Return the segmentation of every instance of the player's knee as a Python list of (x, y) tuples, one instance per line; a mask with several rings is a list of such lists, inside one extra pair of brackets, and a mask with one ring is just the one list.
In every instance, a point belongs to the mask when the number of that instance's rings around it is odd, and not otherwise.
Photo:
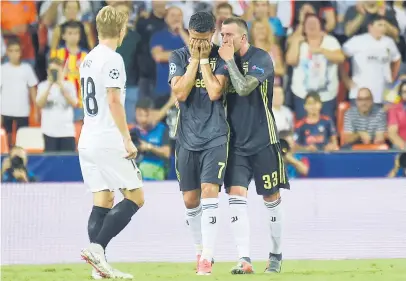
[(192, 209), (198, 207), (200, 203), (200, 195), (198, 190), (194, 190), (192, 191), (188, 191), (183, 193), (183, 198), (185, 206), (188, 209)]
[(127, 199), (132, 201), (140, 208), (144, 205), (145, 201), (143, 190), (140, 187), (139, 189), (129, 190), (123, 190), (122, 192), (124, 197)]
[(219, 185), (215, 184), (207, 183), (202, 183), (201, 186), (201, 197), (204, 198), (216, 198), (218, 197), (219, 189)]
[(112, 208), (114, 203), (114, 193), (109, 191), (103, 191), (99, 192), (93, 193), (93, 205), (96, 206), (106, 208)]
[(264, 201), (269, 202), (273, 202), (277, 200), (281, 197), (280, 194), (279, 190), (278, 192), (275, 193), (271, 195), (264, 195), (263, 197)]
[(242, 186), (234, 186), (227, 188), (226, 192), (230, 195), (228, 196), (236, 196), (247, 197), (247, 188), (246, 188)]

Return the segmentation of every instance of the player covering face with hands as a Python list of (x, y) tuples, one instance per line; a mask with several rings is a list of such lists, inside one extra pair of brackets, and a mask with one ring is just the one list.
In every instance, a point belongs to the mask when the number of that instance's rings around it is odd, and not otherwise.
[(252, 178), (254, 179), (257, 193), (263, 197), (265, 205), (268, 211), (268, 222), (270, 229), (270, 242), (269, 261), (265, 273), (280, 273), (282, 260), (281, 237), (282, 221), (280, 188), (289, 188), (289, 184), (287, 179), (280, 145), (272, 110), (272, 104), (274, 72), (272, 59), (268, 53), (258, 48), (249, 45), (247, 36), (248, 31), (246, 22), (239, 18), (230, 18), (223, 22), (221, 33), (223, 39), (223, 43), (219, 50), (220, 57), (226, 62), (232, 87), (227, 90), (227, 102), (228, 116), (231, 132), (230, 148), (225, 178), (225, 185), (229, 200), (232, 231), (236, 242), (240, 261), (232, 268), (231, 273), (236, 274), (245, 274), (254, 273), (250, 258), (250, 230), (247, 206), (247, 190)]
[[(131, 140), (124, 109), (126, 74), (123, 59), (115, 50), (121, 43), (126, 33), (128, 16), (116, 10), (110, 6), (105, 6), (97, 15), (96, 22), (99, 39), (99, 44), (84, 59), (80, 66), (81, 89), (83, 98), (85, 116), (78, 146), (80, 164), (85, 185), (93, 192), (93, 206), (88, 223), (88, 233), (91, 244), (81, 252), (81, 257), (94, 267), (93, 278), (117, 278), (132, 279), (131, 275), (118, 271), (108, 264), (105, 257), (105, 250), (110, 241), (128, 225), (132, 217), (144, 204), (144, 199), (141, 174), (134, 161), (138, 151)], [(117, 189), (123, 194), (124, 199), (113, 207), (114, 199), (114, 193)]]
[(223, 182), (227, 160), (229, 131), (226, 119), (223, 94), (227, 81), (227, 71), (223, 61), (218, 54), (218, 47), (210, 44), (215, 28), (215, 21), (211, 13), (199, 12), (190, 17), (189, 30), (190, 41), (189, 46), (174, 51), (169, 61), (170, 72), (169, 79), (173, 93), (179, 102), (179, 116), (176, 128), (177, 140), (175, 152), (175, 167), (186, 210), (186, 220), (191, 232), (195, 246), (197, 259), (197, 274), (202, 275), (209, 275), (212, 271), (212, 262), (214, 249), (219, 221), (218, 212), (218, 193)]

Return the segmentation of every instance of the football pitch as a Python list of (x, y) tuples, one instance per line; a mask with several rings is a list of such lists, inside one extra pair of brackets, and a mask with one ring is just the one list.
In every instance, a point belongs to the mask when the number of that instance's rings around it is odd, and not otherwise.
[[(323, 261), (304, 260), (298, 261), (285, 261), (283, 265), (283, 272), (280, 274), (275, 274), (271, 275), (262, 273), (265, 266), (265, 262), (254, 262), (254, 268), (256, 271), (255, 275), (234, 276), (229, 273), (230, 269), (235, 263), (216, 263), (213, 268), (213, 274), (210, 276), (196, 276), (194, 272), (194, 264), (190, 263), (124, 263), (112, 264), (119, 270), (133, 274), (136, 281), (162, 281), (166, 280), (187, 281), (193, 281), (198, 279), (223, 281), (234, 280), (244, 280), (263, 281), (267, 280), (288, 281), (400, 281), (406, 281), (406, 259), (388, 259), (384, 260), (357, 260)], [(90, 275), (91, 266), (84, 264), (39, 265), (28, 265), (2, 266), (1, 281), (78, 281), (91, 280)]]

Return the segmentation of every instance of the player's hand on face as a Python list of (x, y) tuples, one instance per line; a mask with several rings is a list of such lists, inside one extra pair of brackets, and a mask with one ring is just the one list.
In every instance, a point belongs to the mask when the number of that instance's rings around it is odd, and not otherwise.
[(190, 51), (189, 49), (192, 59), (200, 59), (200, 49), (199, 51), (200, 46), (200, 42), (199, 40), (191, 39), (190, 42)]
[(128, 159), (135, 159), (137, 156), (138, 151), (131, 139), (124, 140), (125, 148), (128, 154), (127, 155), (125, 158)]
[(200, 59), (204, 59), (209, 58), (209, 57), (211, 50), (212, 47), (210, 43), (208, 43), (210, 42), (205, 40), (205, 41), (202, 42), (200, 46)]
[(232, 39), (230, 39), (225, 43), (223, 43), (221, 47), (219, 49), (219, 54), (221, 58), (225, 61), (228, 61), (233, 59), (234, 57), (234, 47)]

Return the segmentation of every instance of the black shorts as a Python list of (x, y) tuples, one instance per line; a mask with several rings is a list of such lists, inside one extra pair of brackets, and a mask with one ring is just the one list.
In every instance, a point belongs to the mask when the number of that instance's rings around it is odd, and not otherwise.
[(73, 153), (76, 149), (75, 137), (50, 137), (44, 134), (44, 139), (45, 147), (44, 151), (47, 152), (68, 152), (72, 151)]
[(257, 192), (258, 195), (272, 195), (279, 191), (280, 188), (290, 189), (290, 187), (280, 147), (279, 145), (270, 145), (256, 154), (249, 156), (243, 156), (233, 153), (232, 148), (230, 150), (225, 178), (225, 187), (228, 188), (234, 186), (242, 186), (248, 188), (251, 179), (254, 178)]
[(12, 133), (13, 128), (13, 124), (15, 121), (16, 125), (16, 132), (19, 128), (24, 127), (28, 127), (29, 125), (29, 117), (20, 117), (6, 116), (2, 115), (3, 126), (5, 130), (8, 134)]
[(228, 150), (228, 144), (201, 151), (191, 151), (184, 148), (178, 144), (176, 144), (175, 155), (175, 168), (181, 191), (189, 191), (201, 188), (202, 183), (218, 184), (220, 188), (223, 183), (226, 169)]

